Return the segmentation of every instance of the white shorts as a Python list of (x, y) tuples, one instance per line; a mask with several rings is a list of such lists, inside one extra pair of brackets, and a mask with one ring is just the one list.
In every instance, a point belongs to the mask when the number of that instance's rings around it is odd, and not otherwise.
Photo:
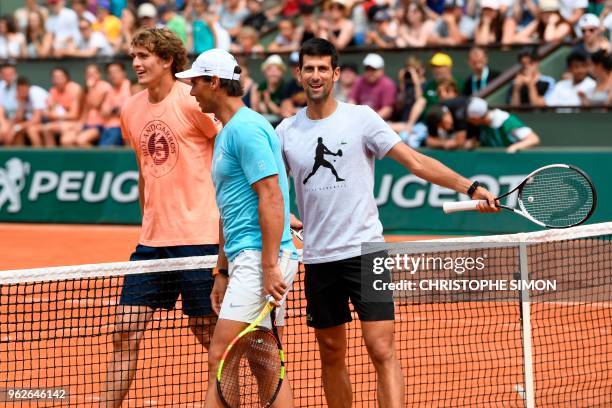
[[(255, 320), (267, 302), (263, 292), (263, 273), (261, 263), (261, 252), (256, 250), (245, 250), (236, 256), (233, 261), (229, 262), (229, 283), (222, 304), (219, 319), (224, 319), (250, 323)], [(287, 286), (287, 293), (291, 290), (294, 278), (298, 268), (298, 260), (289, 258), (285, 270), (280, 269)], [(286, 299), (287, 294), (276, 311), (276, 326), (284, 326), (284, 322)], [(268, 315), (260, 325), (271, 329), (271, 323)]]

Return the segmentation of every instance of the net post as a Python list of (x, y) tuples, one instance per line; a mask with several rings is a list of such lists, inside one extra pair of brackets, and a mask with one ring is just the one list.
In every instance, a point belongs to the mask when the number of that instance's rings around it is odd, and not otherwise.
[[(524, 289), (521, 284), (520, 298), (521, 304), (521, 318), (522, 338), (523, 352), (524, 374), (525, 388), (524, 388), (526, 408), (535, 408), (534, 380), (532, 342), (531, 314), (530, 309), (529, 289)], [(520, 272), (520, 278), (524, 283), (529, 281), (527, 245), (524, 241), (519, 244)]]

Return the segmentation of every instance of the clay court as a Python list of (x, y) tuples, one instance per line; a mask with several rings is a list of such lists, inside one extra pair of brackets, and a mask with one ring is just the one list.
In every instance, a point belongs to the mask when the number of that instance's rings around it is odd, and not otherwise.
[[(63, 389), (68, 393), (64, 400), (3, 403), (7, 406), (94, 406), (97, 400), (111, 347), (110, 336), (113, 330), (113, 312), (121, 282), (120, 277), (0, 286), (0, 388), (28, 388)], [(433, 407), (462, 406), (468, 407), (525, 406), (523, 356), (519, 302), (481, 301), (397, 305), (397, 343), (406, 379), (409, 405)], [(577, 407), (612, 406), (612, 308), (608, 302), (588, 303), (567, 302), (532, 304), (532, 317), (536, 406)], [(201, 407), (206, 387), (206, 352), (187, 328), (186, 320), (179, 311), (157, 312), (141, 345), (137, 375), (124, 406), (135, 407), (160, 406)], [(0, 242), (6, 250), (0, 261), (0, 270), (126, 261), (138, 240), (139, 227), (5, 224), (0, 226)], [(317, 351), (313, 333), (304, 323), (303, 283), (301, 274), (290, 297), (285, 347), (288, 357), (288, 372), (293, 385), (296, 407), (324, 406)], [(353, 382), (355, 407), (375, 406), (376, 378), (360, 339), (359, 326), (353, 322), (350, 330), (348, 362)], [(595, 253), (609, 275), (612, 257), (608, 243), (579, 251)], [(435, 238), (430, 236), (393, 236), (388, 239), (398, 241)]]

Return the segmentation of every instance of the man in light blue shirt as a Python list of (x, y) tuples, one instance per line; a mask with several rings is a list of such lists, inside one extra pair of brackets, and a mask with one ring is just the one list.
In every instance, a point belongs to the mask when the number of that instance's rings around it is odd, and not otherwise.
[[(175, 74), (179, 78), (191, 80), (192, 92), (204, 112), (212, 112), (225, 126), (217, 137), (213, 154), (212, 173), (221, 220), (218, 271), (211, 297), (213, 308), (219, 317), (209, 351), (209, 367), (210, 379), (206, 402), (207, 407), (221, 405), (215, 384), (215, 373), (224, 351), (231, 341), (250, 323), (254, 321), (266, 303), (265, 295), (272, 295), (279, 305), (276, 323), (281, 337), (284, 324), (284, 310), (286, 294), (292, 284), (297, 268), (297, 258), (289, 227), (289, 194), (288, 181), (278, 138), (273, 128), (263, 116), (244, 106), (242, 99), (243, 90), (239, 80), (241, 70), (233, 56), (222, 49), (212, 49), (201, 54), (189, 70)], [(289, 384), (285, 379), (275, 403), (287, 408), (293, 405)], [(288, 259), (280, 265), (279, 258), (280, 253)], [(262, 323), (270, 327), (269, 318)]]

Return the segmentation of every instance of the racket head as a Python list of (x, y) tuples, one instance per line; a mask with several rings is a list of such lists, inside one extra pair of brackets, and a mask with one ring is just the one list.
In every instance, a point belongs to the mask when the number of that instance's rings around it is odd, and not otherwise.
[(217, 387), (218, 393), (225, 407), (231, 408), (268, 407), (273, 403), (277, 396), (285, 375), (284, 354), (279, 341), (272, 331), (263, 327), (258, 327), (233, 341), (232, 348), (227, 350), (220, 363), (222, 365), (217, 378)]
[(555, 164), (540, 168), (529, 175), (518, 188), (518, 204), (523, 214), (532, 221), (547, 228), (567, 228), (579, 225), (586, 221), (592, 214), (596, 208), (597, 198), (595, 187), (586, 173), (577, 167), (564, 164)]

